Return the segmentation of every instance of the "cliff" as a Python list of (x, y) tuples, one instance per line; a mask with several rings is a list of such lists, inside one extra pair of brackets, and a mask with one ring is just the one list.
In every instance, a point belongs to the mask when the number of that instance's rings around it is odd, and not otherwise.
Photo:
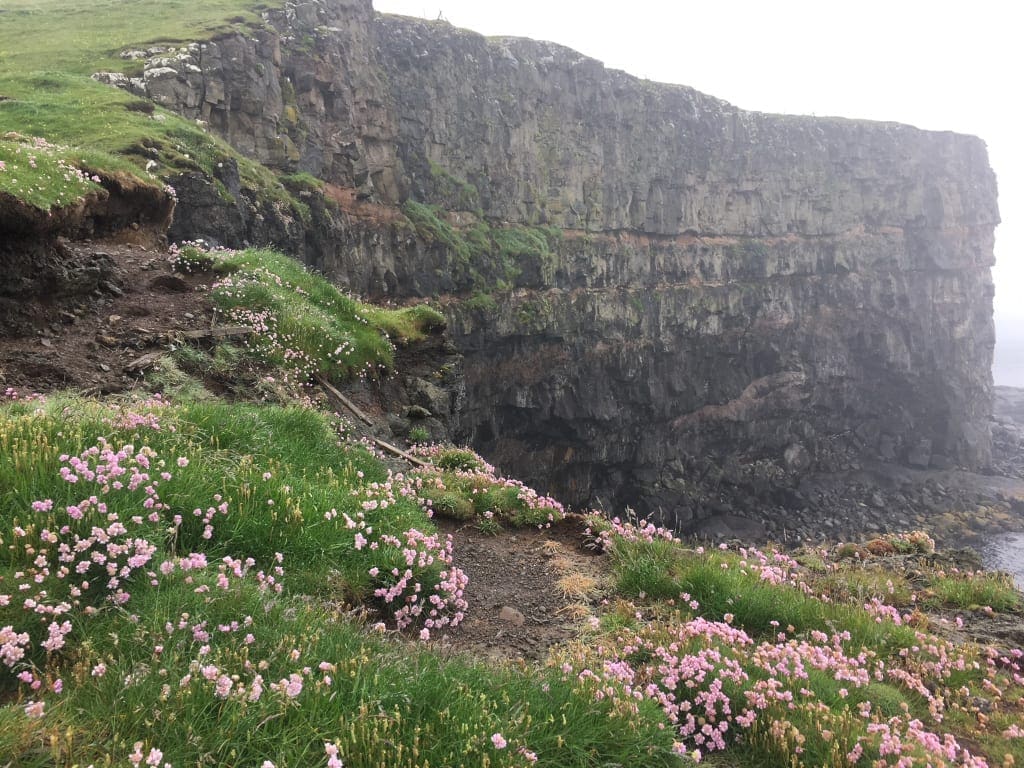
[(306, 221), (259, 202), (227, 162), (216, 180), (195, 173), (171, 179), (179, 198), (172, 238), (203, 236), (229, 244), (276, 241), (355, 292), (392, 298), (439, 296), (446, 301), (452, 340), (464, 355), (466, 390), (460, 413), (461, 435), (506, 470), (572, 503), (631, 504), (679, 523), (705, 513), (692, 488), (790, 489), (804, 471), (848, 468), (867, 456), (924, 466), (984, 468), (991, 462), (993, 229), (998, 222), (995, 181), (981, 140), (894, 124), (751, 113), (688, 88), (642, 81), (557, 45), (518, 39), (489, 39), (448, 25), (374, 14), (368, 0), (322, 0), (268, 12), (265, 29), (149, 56), (143, 77), (117, 82), (208, 126), (246, 154), (282, 172), (312, 174), (327, 184), (302, 191), (311, 209)]

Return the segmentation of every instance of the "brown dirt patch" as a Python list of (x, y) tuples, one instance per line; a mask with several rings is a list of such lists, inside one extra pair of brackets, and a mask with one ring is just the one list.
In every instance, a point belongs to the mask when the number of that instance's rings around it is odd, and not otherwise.
[(54, 297), (36, 297), (19, 302), (17, 309), (21, 333), (16, 336), (0, 336), (0, 391), (11, 386), (24, 394), (32, 392), (46, 393), (65, 388), (104, 394), (132, 388), (139, 379), (123, 370), (127, 363), (160, 346), (158, 334), (209, 327), (214, 317), (206, 288), (213, 278), (209, 275), (173, 275), (163, 248), (99, 241), (69, 244), (75, 258), (109, 258), (114, 264), (113, 277), (97, 290), (85, 295)]
[(552, 646), (570, 640), (577, 632), (581, 608), (587, 602), (571, 592), (558, 587), (556, 582), (574, 574), (601, 583), (607, 571), (606, 558), (585, 547), (582, 518), (572, 515), (547, 530), (527, 529), (506, 530), (496, 535), (484, 534), (473, 525), (437, 520), (440, 530), (453, 536), (455, 564), (466, 572), (469, 578), (466, 596), (469, 606), (465, 619), (460, 626), (444, 635), (442, 639), (456, 651), (466, 651), (485, 658), (537, 660), (545, 657)]
[(334, 201), (345, 214), (376, 224), (392, 224), (403, 220), (404, 216), (397, 207), (373, 202), (359, 198), (356, 189), (339, 187), (327, 182), (324, 186), (325, 196)]

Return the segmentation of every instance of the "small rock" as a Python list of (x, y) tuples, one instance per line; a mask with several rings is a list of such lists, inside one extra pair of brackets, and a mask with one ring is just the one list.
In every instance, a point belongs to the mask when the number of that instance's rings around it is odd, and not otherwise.
[(190, 290), (188, 285), (182, 278), (172, 275), (160, 275), (149, 281), (149, 289), (174, 293), (184, 293)]
[(424, 407), (417, 405), (412, 405), (407, 409), (406, 414), (409, 418), (418, 419), (432, 418), (432, 413)]
[(45, 347), (49, 348), (53, 346), (52, 341), (51, 342), (48, 338), (44, 338), (40, 340), (41, 345)]
[(503, 606), (499, 614), (499, 619), (512, 624), (515, 626), (523, 626), (525, 622), (525, 616), (518, 610), (510, 606)]
[(117, 324), (122, 319), (121, 315), (113, 314), (108, 317), (108, 322), (111, 324)]
[(907, 459), (907, 463), (911, 466), (916, 468), (927, 469), (930, 465), (932, 453), (932, 441), (924, 437), (908, 454)]
[(886, 461), (893, 461), (896, 457), (896, 446), (894, 438), (890, 435), (882, 435), (879, 441), (879, 446), (878, 451), (881, 458)]
[(104, 281), (101, 286), (104, 290), (116, 296), (120, 296), (123, 295), (123, 290), (118, 286), (112, 282), (108, 281)]
[(811, 463), (811, 456), (804, 446), (798, 443), (793, 443), (785, 449), (783, 457), (784, 462), (788, 470), (799, 473), (807, 469)]
[(195, 318), (194, 314), (189, 312), (185, 312), (184, 315), (185, 318), (191, 320)]
[(99, 366), (100, 370), (104, 372), (110, 372), (110, 367), (104, 363), (100, 363)]

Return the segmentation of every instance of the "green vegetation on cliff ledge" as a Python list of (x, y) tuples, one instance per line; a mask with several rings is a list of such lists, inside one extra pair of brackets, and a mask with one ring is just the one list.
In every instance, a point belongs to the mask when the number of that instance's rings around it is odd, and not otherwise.
[[(140, 62), (119, 58), (123, 49), (205, 40), (232, 30), (250, 30), (261, 23), (257, 10), (281, 3), (226, 0), (199, 3), (192, 0), (162, 0), (156, 3), (143, 0), (13, 0), (4, 3), (0, 25), (0, 125), (3, 129), (63, 146), (62, 157), (73, 167), (104, 177), (127, 172), (148, 184), (158, 180), (145, 169), (151, 159), (159, 163), (154, 172), (164, 179), (175, 173), (198, 170), (212, 178), (217, 163), (230, 158), (237, 162), (243, 182), (272, 200), (284, 202), (301, 217), (305, 210), (268, 169), (241, 156), (237, 151), (193, 123), (116, 88), (93, 81), (89, 76), (96, 71), (114, 71), (139, 76)], [(41, 181), (31, 204), (58, 204), (56, 191)], [(19, 199), (30, 201), (22, 187), (11, 192)]]
[(561, 236), (560, 230), (553, 228), (540, 228), (521, 225), (493, 226), (479, 219), (466, 226), (454, 226), (447, 220), (445, 210), (409, 199), (402, 207), (403, 212), (415, 228), (418, 237), (427, 243), (444, 246), (451, 253), (450, 271), (459, 290), (484, 292), (509, 290), (524, 273), (541, 283), (551, 281), (554, 264), (554, 248)]
[(337, 380), (344, 380), (356, 375), (374, 377), (393, 369), (394, 343), (406, 344), (421, 340), (431, 329), (443, 328), (445, 321), (438, 311), (424, 305), (395, 309), (385, 309), (365, 304), (342, 293), (324, 278), (311, 273), (295, 260), (270, 250), (247, 250), (209, 254), (211, 268), (222, 276), (213, 290), (214, 305), (232, 322), (257, 329), (253, 343), (269, 363), (288, 371), (301, 382), (316, 374), (322, 374)]

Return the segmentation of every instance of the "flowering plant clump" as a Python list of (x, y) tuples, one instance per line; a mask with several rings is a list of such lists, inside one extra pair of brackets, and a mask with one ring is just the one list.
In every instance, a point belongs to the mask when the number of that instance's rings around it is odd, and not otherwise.
[(82, 170), (69, 158), (69, 147), (52, 144), (42, 137), (24, 137), (8, 134), (6, 138), (0, 138), (0, 193), (7, 193), (22, 201), (45, 211), (72, 204), (89, 194), (103, 191), (100, 177)]
[(520, 481), (501, 476), (495, 468), (474, 452), (465, 448), (454, 448), (437, 445), (418, 445), (411, 448), (413, 454), (430, 461), (437, 469), (416, 470), (415, 476), (420, 479), (419, 494), (429, 509), (439, 514), (460, 519), (471, 517), (519, 526), (530, 525), (545, 528), (562, 519), (565, 513), (562, 504), (553, 498), (540, 494)]
[(77, 456), (61, 455), (60, 478), (82, 494), (76, 503), (58, 506), (50, 499), (36, 501), (22, 523), (16, 522), (7, 556), (29, 564), (14, 573), (10, 593), (0, 595), (0, 606), (20, 606), (22, 615), (35, 617), (18, 627), (12, 625), (2, 628), (6, 638), (0, 660), (11, 672), (19, 670), (18, 678), (36, 687), (40, 680), (32, 670), (42, 650), (48, 658), (62, 649), (78, 618), (95, 614), (102, 602), (121, 607), (130, 600), (129, 585), (138, 578), (157, 579), (151, 564), (158, 550), (163, 512), (167, 509), (157, 490), (162, 480), (171, 479), (151, 447), (126, 444), (116, 448), (103, 439)]
[(8, 387), (3, 391), (2, 399), (27, 403), (33, 402), (44, 403), (46, 399), (44, 395), (37, 393), (21, 394), (16, 388)]
[(585, 534), (590, 537), (593, 545), (602, 550), (609, 548), (615, 541), (640, 541), (650, 543), (657, 540), (680, 543), (680, 541), (673, 531), (664, 527), (656, 526), (652, 522), (638, 520), (631, 514), (632, 519), (623, 520), (618, 517), (609, 518), (598, 512), (590, 512), (585, 516), (586, 525)]
[(204, 272), (212, 269), (217, 262), (236, 254), (234, 250), (218, 246), (211, 246), (201, 239), (193, 240), (187, 240), (180, 243), (171, 244), (168, 249), (168, 260), (174, 270), (188, 274), (198, 272)]
[(420, 504), (419, 493), (422, 486), (422, 478), (390, 473), (386, 481), (369, 483), (365, 488), (352, 491), (362, 509), (353, 517), (342, 513), (346, 528), (353, 531), (355, 550), (369, 553), (373, 564), (367, 571), (373, 586), (373, 595), (385, 608), (399, 630), (415, 624), (422, 624), (421, 639), (429, 639), (431, 630), (459, 625), (468, 606), (463, 594), (468, 581), (464, 572), (454, 565), (451, 536), (442, 537), (411, 528), (400, 535), (381, 533), (370, 524), (367, 515), (378, 515), (389, 509), (395, 510), (402, 502)]
[[(978, 733), (970, 733), (970, 747), (944, 725), (978, 717), (978, 702), (993, 699), (1008, 702), (1007, 718), (1013, 719), (1024, 694), (1024, 651), (987, 649), (950, 641), (909, 626), (921, 620), (886, 603), (881, 593), (860, 604), (835, 605), (821, 593), (813, 574), (790, 555), (751, 548), (689, 549), (667, 531), (642, 522), (610, 521), (591, 514), (590, 532), (611, 556), (621, 585), (643, 599), (656, 592), (667, 601), (647, 608), (655, 614), (644, 623), (642, 609), (621, 604), (606, 625), (611, 628), (564, 665), (563, 673), (589, 683), (596, 698), (618, 700), (623, 707), (636, 707), (640, 701), (655, 701), (677, 730), (679, 752), (692, 758), (745, 743), (774, 756), (779, 764), (805, 765), (940, 766), (984, 766), (990, 763), (973, 752)], [(990, 739), (1003, 738), (1003, 716), (988, 726), (990, 714), (979, 718)], [(896, 591), (891, 578), (879, 586), (891, 597)], [(824, 567), (821, 578), (830, 578), (832, 567)], [(838, 623), (853, 629), (832, 629)]]
[(217, 259), (216, 269), (224, 275), (213, 287), (213, 301), (227, 321), (252, 327), (256, 336), (251, 343), (255, 352), (284, 371), (295, 384), (305, 384), (318, 373), (337, 380), (380, 377), (392, 369), (395, 348), (394, 341), (414, 337), (428, 324), (442, 322), (439, 315), (417, 308), (386, 310), (369, 307), (344, 294), (321, 277), (311, 274), (295, 261), (270, 251), (247, 251)]

